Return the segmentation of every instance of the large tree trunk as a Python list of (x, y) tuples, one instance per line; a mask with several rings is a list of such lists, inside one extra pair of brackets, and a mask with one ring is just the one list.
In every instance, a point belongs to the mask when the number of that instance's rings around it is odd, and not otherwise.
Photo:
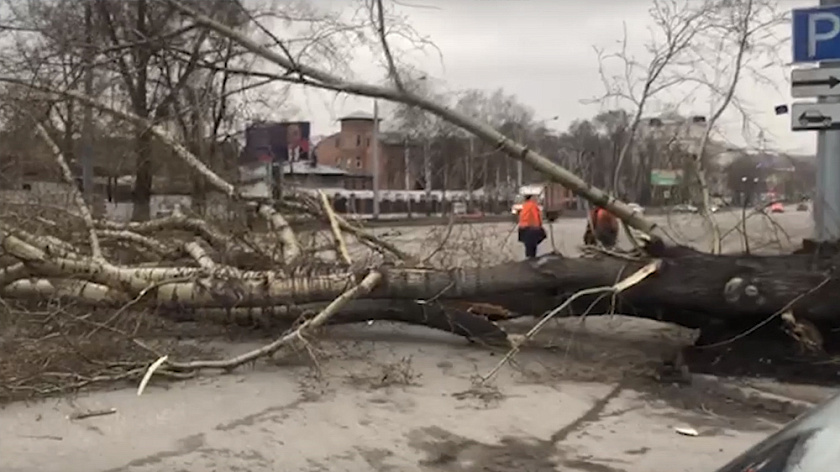
[[(834, 308), (840, 300), (840, 282), (831, 270), (834, 260), (805, 254), (767, 257), (711, 255), (679, 247), (649, 250), (661, 261), (657, 272), (614, 297), (595, 295), (580, 298), (565, 315), (575, 315), (591, 309), (591, 314), (618, 313), (670, 322), (691, 328), (750, 327), (784, 311), (827, 332), (840, 324), (840, 317)], [(220, 310), (233, 317), (239, 311), (257, 308), (270, 317), (278, 313), (287, 320), (290, 308), (329, 302), (365, 275), (331, 268), (291, 274), (277, 271), (248, 271), (224, 267), (124, 268), (74, 255), (62, 255), (53, 244), (33, 236), (23, 240), (6, 231), (1, 249), (25, 263), (26, 271), (16, 266), (6, 280), (31, 274), (47, 278), (64, 278), (63, 283), (37, 283), (22, 279), (0, 290), (6, 296), (27, 296), (49, 292), (78, 299), (93, 304), (123, 304), (126, 300), (141, 297), (144, 304), (171, 314)], [(370, 304), (343, 313), (344, 320), (389, 319), (435, 327), (478, 323), (472, 317), (446, 307), (460, 306), (455, 302), (486, 303), (506, 308), (515, 315), (538, 316), (556, 307), (576, 291), (596, 287), (609, 287), (643, 267), (649, 260), (632, 261), (608, 256), (577, 258), (549, 255), (531, 261), (513, 262), (489, 267), (448, 270), (387, 266), (378, 268), (383, 280), (364, 297)], [(458, 321), (445, 323), (431, 315), (433, 310), (458, 314)], [(486, 324), (469, 328), (466, 332), (485, 332), (498, 338), (498, 331)], [(446, 329), (461, 334), (465, 330)]]

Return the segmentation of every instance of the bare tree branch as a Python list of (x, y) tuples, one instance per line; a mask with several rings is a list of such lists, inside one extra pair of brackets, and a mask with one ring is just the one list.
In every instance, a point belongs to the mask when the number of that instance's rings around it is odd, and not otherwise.
[(246, 36), (174, 0), (170, 0), (170, 4), (184, 14), (193, 17), (195, 21), (223, 36), (232, 39), (255, 54), (266, 59), (288, 71), (296, 67), (303, 78), (297, 80), (298, 83), (334, 91), (391, 100), (419, 107), (441, 117), (491, 143), (495, 143), (509, 155), (530, 165), (566, 186), (573, 191), (598, 204), (607, 208), (630, 225), (648, 234), (663, 231), (654, 223), (637, 214), (627, 205), (604, 192), (589, 185), (577, 176), (546, 158), (513, 141), (492, 128), (457, 112), (409, 92), (363, 83), (347, 81), (322, 70), (302, 64), (294, 64), (289, 59), (262, 46)]

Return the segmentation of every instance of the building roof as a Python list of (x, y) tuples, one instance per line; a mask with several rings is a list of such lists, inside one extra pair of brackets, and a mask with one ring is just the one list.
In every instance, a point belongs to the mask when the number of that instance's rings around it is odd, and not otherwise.
[(404, 134), (396, 132), (380, 132), (379, 137), (380, 141), (385, 144), (395, 145), (399, 145), (404, 146), (406, 142), (406, 137)]
[(307, 162), (295, 163), (292, 166), (290, 162), (285, 162), (280, 166), (284, 174), (301, 174), (314, 175), (335, 176), (348, 175), (348, 172), (342, 169), (328, 165), (316, 164), (314, 167)]
[[(369, 121), (373, 121), (374, 119), (373, 115), (364, 111), (358, 110), (338, 119), (340, 120), (337, 121), (358, 120)], [(379, 117), (379, 121), (383, 121), (381, 117)]]

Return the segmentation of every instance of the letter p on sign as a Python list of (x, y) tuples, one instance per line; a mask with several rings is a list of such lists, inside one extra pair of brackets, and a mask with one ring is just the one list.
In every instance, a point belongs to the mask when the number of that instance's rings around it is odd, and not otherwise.
[[(809, 15), (808, 20), (808, 54), (809, 58), (814, 58), (817, 53), (817, 46), (818, 42), (827, 41), (836, 37), (840, 32), (840, 17), (830, 12), (816, 12)], [(830, 23), (830, 28), (826, 29), (826, 23)], [(818, 28), (824, 30), (819, 33)]]

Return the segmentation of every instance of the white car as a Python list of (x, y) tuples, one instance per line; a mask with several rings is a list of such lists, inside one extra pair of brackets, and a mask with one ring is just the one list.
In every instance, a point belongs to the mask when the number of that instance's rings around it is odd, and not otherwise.
[(672, 212), (677, 213), (698, 213), (699, 209), (695, 206), (690, 204), (679, 204), (672, 207)]
[[(516, 203), (512, 205), (511, 210), (511, 214), (516, 215), (518, 215), (522, 208), (523, 204), (523, 203), (519, 202), (521, 203)], [(542, 205), (538, 205), (538, 207), (541, 213), (543, 212), (543, 207)]]
[(629, 207), (635, 212), (639, 214), (644, 214), (644, 208), (640, 205), (636, 203), (629, 203), (628, 206)]
[(457, 201), (452, 204), (452, 208), (453, 214), (458, 215), (462, 215), (466, 214), (467, 210), (467, 206), (465, 202)]

